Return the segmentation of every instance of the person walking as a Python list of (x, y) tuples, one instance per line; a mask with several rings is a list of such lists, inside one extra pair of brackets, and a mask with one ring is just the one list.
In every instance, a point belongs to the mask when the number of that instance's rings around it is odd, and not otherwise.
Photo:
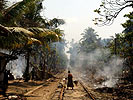
[(71, 73), (70, 72), (69, 70), (68, 72), (68, 79), (67, 86), (67, 90), (70, 86), (73, 90), (74, 85), (73, 84), (73, 77)]

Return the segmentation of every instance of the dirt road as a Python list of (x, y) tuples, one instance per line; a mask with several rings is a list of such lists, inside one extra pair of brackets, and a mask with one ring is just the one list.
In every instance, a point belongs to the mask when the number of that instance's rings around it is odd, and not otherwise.
[(77, 85), (79, 86), (75, 86), (74, 89), (75, 90), (69, 90), (65, 89), (63, 100), (92, 100), (88, 98), (87, 94), (84, 90), (82, 86), (79, 84)]
[(53, 78), (50, 79), (45, 83), (41, 85), (36, 89), (32, 91), (29, 91), (29, 92), (25, 94), (25, 96), (27, 99), (28, 100), (50, 100), (51, 98), (51, 97), (56, 90), (60, 82), (65, 75), (66, 77), (65, 73), (60, 74), (56, 75), (56, 78), (52, 79)]
[[(27, 99), (28, 100), (60, 100), (60, 94), (63, 86), (65, 86), (67, 85), (63, 83), (63, 77), (61, 77), (57, 79), (52, 79), (48, 82), (47, 83), (40, 86), (39, 88), (32, 92), (31, 90), (30, 92), (25, 94), (25, 96)], [(73, 89), (68, 89), (68, 90), (65, 88), (64, 87), (63, 96), (63, 100), (91, 100), (87, 95), (86, 91), (83, 88), (79, 82), (77, 86), (74, 83), (74, 89), (72, 90)], [(68, 75), (60, 75), (65, 77)]]
[[(50, 78), (49, 80), (45, 81), (37, 81), (21, 82), (13, 81), (15, 82), (10, 82), (9, 87), (7, 91), (8, 98), (4, 99), (1, 97), (0, 96), (0, 100), (15, 100), (13, 99), (9, 99), (10, 97), (17, 98), (17, 100), (62, 100), (59, 98), (63, 98), (63, 100), (91, 100), (89, 96), (87, 94), (83, 87), (79, 82), (76, 87), (75, 83), (74, 85), (74, 89), (73, 90), (69, 89), (67, 91), (66, 86), (67, 81), (64, 85), (63, 78), (67, 77), (67, 73), (60, 73), (55, 76), (55, 78)], [(111, 94), (95, 92), (94, 91), (91, 87), (87, 86), (89, 87), (89, 92), (95, 95), (95, 97), (97, 96), (96, 100), (112, 100)], [(63, 91), (62, 92), (62, 87), (64, 87)], [(61, 97), (61, 93), (63, 94)], [(76, 79), (78, 79), (77, 77)], [(75, 78), (74, 79), (75, 81)]]
[(49, 100), (50, 97), (57, 87), (59, 83), (59, 80), (55, 79), (57, 80), (51, 80), (51, 82), (47, 82), (46, 84), (40, 85), (42, 86), (38, 89), (36, 89), (36, 90), (25, 95), (27, 99), (28, 100)]

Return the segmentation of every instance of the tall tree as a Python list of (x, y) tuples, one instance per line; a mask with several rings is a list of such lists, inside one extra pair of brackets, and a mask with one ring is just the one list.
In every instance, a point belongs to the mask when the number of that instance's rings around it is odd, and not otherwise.
[[(23, 18), (27, 18), (24, 20), (22, 21), (24, 22), (28, 21), (26, 20), (28, 17), (30, 21), (31, 19), (31, 23), (36, 16), (38, 17), (39, 15), (38, 11), (39, 12), (41, 8), (41, 4), (42, 0), (23, 0), (23, 1), (15, 3), (15, 4), (10, 7), (8, 7), (4, 13), (3, 22), (5, 25), (6, 26), (21, 26), (22, 23), (20, 23)], [(24, 26), (23, 24), (22, 26)]]
[(133, 12), (129, 12), (131, 13), (124, 15), (126, 16), (123, 16), (128, 18), (128, 20), (126, 20), (126, 22), (121, 25), (126, 29), (122, 32), (124, 33), (124, 38), (126, 46), (125, 45), (126, 49), (126, 50), (125, 54), (127, 58), (128, 56), (129, 65), (131, 69), (132, 74), (133, 76), (133, 20), (132, 22), (133, 16)]
[(95, 49), (101, 46), (100, 40), (102, 39), (98, 38), (98, 36), (95, 31), (95, 30), (89, 27), (90, 28), (85, 29), (84, 33), (80, 34), (83, 35), (80, 41), (80, 51), (82, 52), (86, 52), (86, 53), (94, 51)]
[[(21, 52), (25, 53), (27, 60), (27, 66), (25, 71), (26, 73), (26, 81), (28, 81), (29, 67), (29, 62), (32, 51), (34, 51), (33, 44), (34, 46), (33, 42), (37, 42), (41, 43), (44, 47), (49, 49), (49, 45), (51, 42), (55, 42), (61, 40), (62, 35), (63, 36), (60, 29), (58, 29), (58, 26), (65, 23), (64, 22), (62, 19), (59, 19), (55, 18), (49, 21), (45, 19), (44, 20), (40, 14), (41, 9), (42, 11), (42, 4), (43, 0), (23, 0), (23, 1), (15, 3), (15, 4), (3, 11), (2, 16), (0, 19), (1, 20), (0, 23), (8, 27), (9, 29), (9, 30), (5, 27), (1, 25), (0, 26), (1, 30), (2, 28), (0, 39), (2, 45), (0, 46), (3, 48), (9, 49), (10, 47), (11, 52), (15, 55), (23, 53)], [(29, 33), (30, 33), (34, 34), (30, 37), (26, 35), (27, 31)], [(37, 47), (41, 46), (40, 45), (36, 45), (36, 48)], [(19, 28), (22, 27), (26, 28), (27, 29)], [(5, 31), (7, 31), (7, 34), (5, 34)], [(19, 27), (14, 27), (15, 26), (21, 26)], [(42, 28), (37, 28), (37, 27), (41, 27)], [(3, 40), (3, 36), (4, 34), (4, 38)], [(15, 36), (13, 35), (14, 33), (15, 35)], [(6, 43), (6, 45), (3, 44)], [(33, 28), (28, 28), (31, 27)], [(9, 27), (10, 25), (10, 29)], [(11, 27), (12, 25), (13, 27)], [(24, 31), (25, 29), (25, 33)], [(48, 29), (45, 29), (46, 28)], [(12, 45), (9, 45), (10, 44)], [(44, 51), (45, 53), (45, 50)]]
[(133, 69), (133, 22), (132, 20), (133, 16), (133, 12), (130, 12), (130, 13), (123, 16), (128, 18), (128, 20), (126, 20), (126, 22), (121, 25), (126, 29), (121, 33), (117, 34), (116, 35), (116, 36), (110, 44), (109, 47), (113, 54), (114, 53), (115, 53), (124, 59), (125, 59), (124, 63), (124, 67), (128, 67), (127, 68), (125, 68), (129, 70), (128, 75), (129, 73), (129, 80), (132, 81)]
[(51, 28), (56, 28), (60, 25), (64, 24), (65, 23), (64, 20), (55, 18), (51, 20), (47, 20), (45, 17), (45, 19), (41, 16), (40, 12), (44, 9), (42, 3), (45, 0), (24, 0), (20, 2), (18, 2), (14, 4), (10, 7), (9, 7), (4, 11), (4, 15), (1, 22), (0, 23), (6, 26), (14, 26), (29, 27), (36, 27)]
[(77, 61), (79, 51), (80, 51), (79, 47), (80, 47), (79, 43), (76, 43), (72, 38), (72, 41), (70, 43), (70, 47), (68, 53), (70, 53), (70, 62), (69, 62), (71, 67), (74, 67), (75, 65), (75, 61)]

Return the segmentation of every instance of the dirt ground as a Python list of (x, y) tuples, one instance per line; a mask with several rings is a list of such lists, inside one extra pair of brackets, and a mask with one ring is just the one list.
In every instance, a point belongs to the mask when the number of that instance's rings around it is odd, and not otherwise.
[[(0, 100), (15, 100), (13, 99), (18, 100), (48, 100), (48, 99), (53, 92), (54, 92), (63, 76), (65, 76), (65, 73), (60, 73), (56, 75), (54, 76), (56, 77), (43, 81), (36, 81), (30, 80), (29, 82), (25, 82), (22, 80), (15, 80), (9, 81), (9, 85), (6, 93), (7, 95), (7, 97), (2, 97), (4, 96), (0, 95)], [(15, 99), (16, 98), (18, 99)]]
[(87, 94), (84, 90), (82, 86), (79, 84), (76, 86), (75, 85), (73, 90), (69, 89), (70, 90), (65, 89), (63, 100), (91, 100), (87, 95)]
[[(65, 85), (67, 84), (63, 84), (63, 78), (67, 77), (67, 73), (65, 72), (66, 73), (62, 73), (55, 75), (55, 77), (49, 79), (44, 81), (33, 81), (25, 82), (22, 80), (17, 80), (9, 81), (9, 86), (7, 92), (6, 91), (7, 97), (4, 97), (0, 95), (0, 100), (59, 100), (60, 94), (62, 87), (61, 83), (62, 84)], [(90, 93), (94, 96), (96, 100), (133, 100), (133, 84), (124, 85), (120, 85), (119, 88), (113, 88), (105, 87), (101, 88), (93, 89), (91, 85), (88, 84), (88, 89)], [(68, 91), (65, 87), (64, 92), (63, 100), (91, 100), (87, 95), (82, 86), (79, 84), (76, 86), (74, 83), (74, 90), (69, 89)], [(74, 80), (76, 80), (75, 78)]]
[[(76, 84), (78, 85), (74, 84), (74, 88), (72, 89), (70, 86), (67, 90), (67, 81), (65, 84), (63, 81), (59, 82), (63, 85), (61, 86), (64, 86), (62, 94), (63, 94), (62, 99), (63, 100), (92, 100), (88, 98), (90, 97), (88, 97), (86, 91), (84, 91), (83, 86), (82, 88), (81, 84)], [(60, 95), (62, 88), (57, 88), (55, 92), (54, 91), (53, 95), (50, 100), (61, 100), (61, 95)]]
[(25, 94), (25, 95), (27, 99), (28, 100), (49, 100), (50, 97), (57, 87), (59, 83), (59, 79), (54, 79), (56, 80), (52, 80), (44, 84), (39, 88), (32, 92)]

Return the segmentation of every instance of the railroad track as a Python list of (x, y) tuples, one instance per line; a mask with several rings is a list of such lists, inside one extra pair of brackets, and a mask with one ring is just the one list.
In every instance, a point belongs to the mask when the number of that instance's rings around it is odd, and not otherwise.
[(79, 82), (83, 88), (86, 92), (89, 97), (93, 100), (96, 100), (92, 94), (88, 91), (88, 87), (87, 86), (82, 83), (84, 82), (79, 81)]
[[(90, 93), (88, 88), (83, 82), (79, 81), (78, 80), (78, 84), (81, 85), (81, 86), (84, 90), (87, 95), (88, 99), (91, 100), (89, 99), (93, 100), (96, 100), (94, 96)], [(65, 89), (64, 85), (61, 89), (59, 99), (57, 100), (63, 100), (64, 95), (65, 91)]]

